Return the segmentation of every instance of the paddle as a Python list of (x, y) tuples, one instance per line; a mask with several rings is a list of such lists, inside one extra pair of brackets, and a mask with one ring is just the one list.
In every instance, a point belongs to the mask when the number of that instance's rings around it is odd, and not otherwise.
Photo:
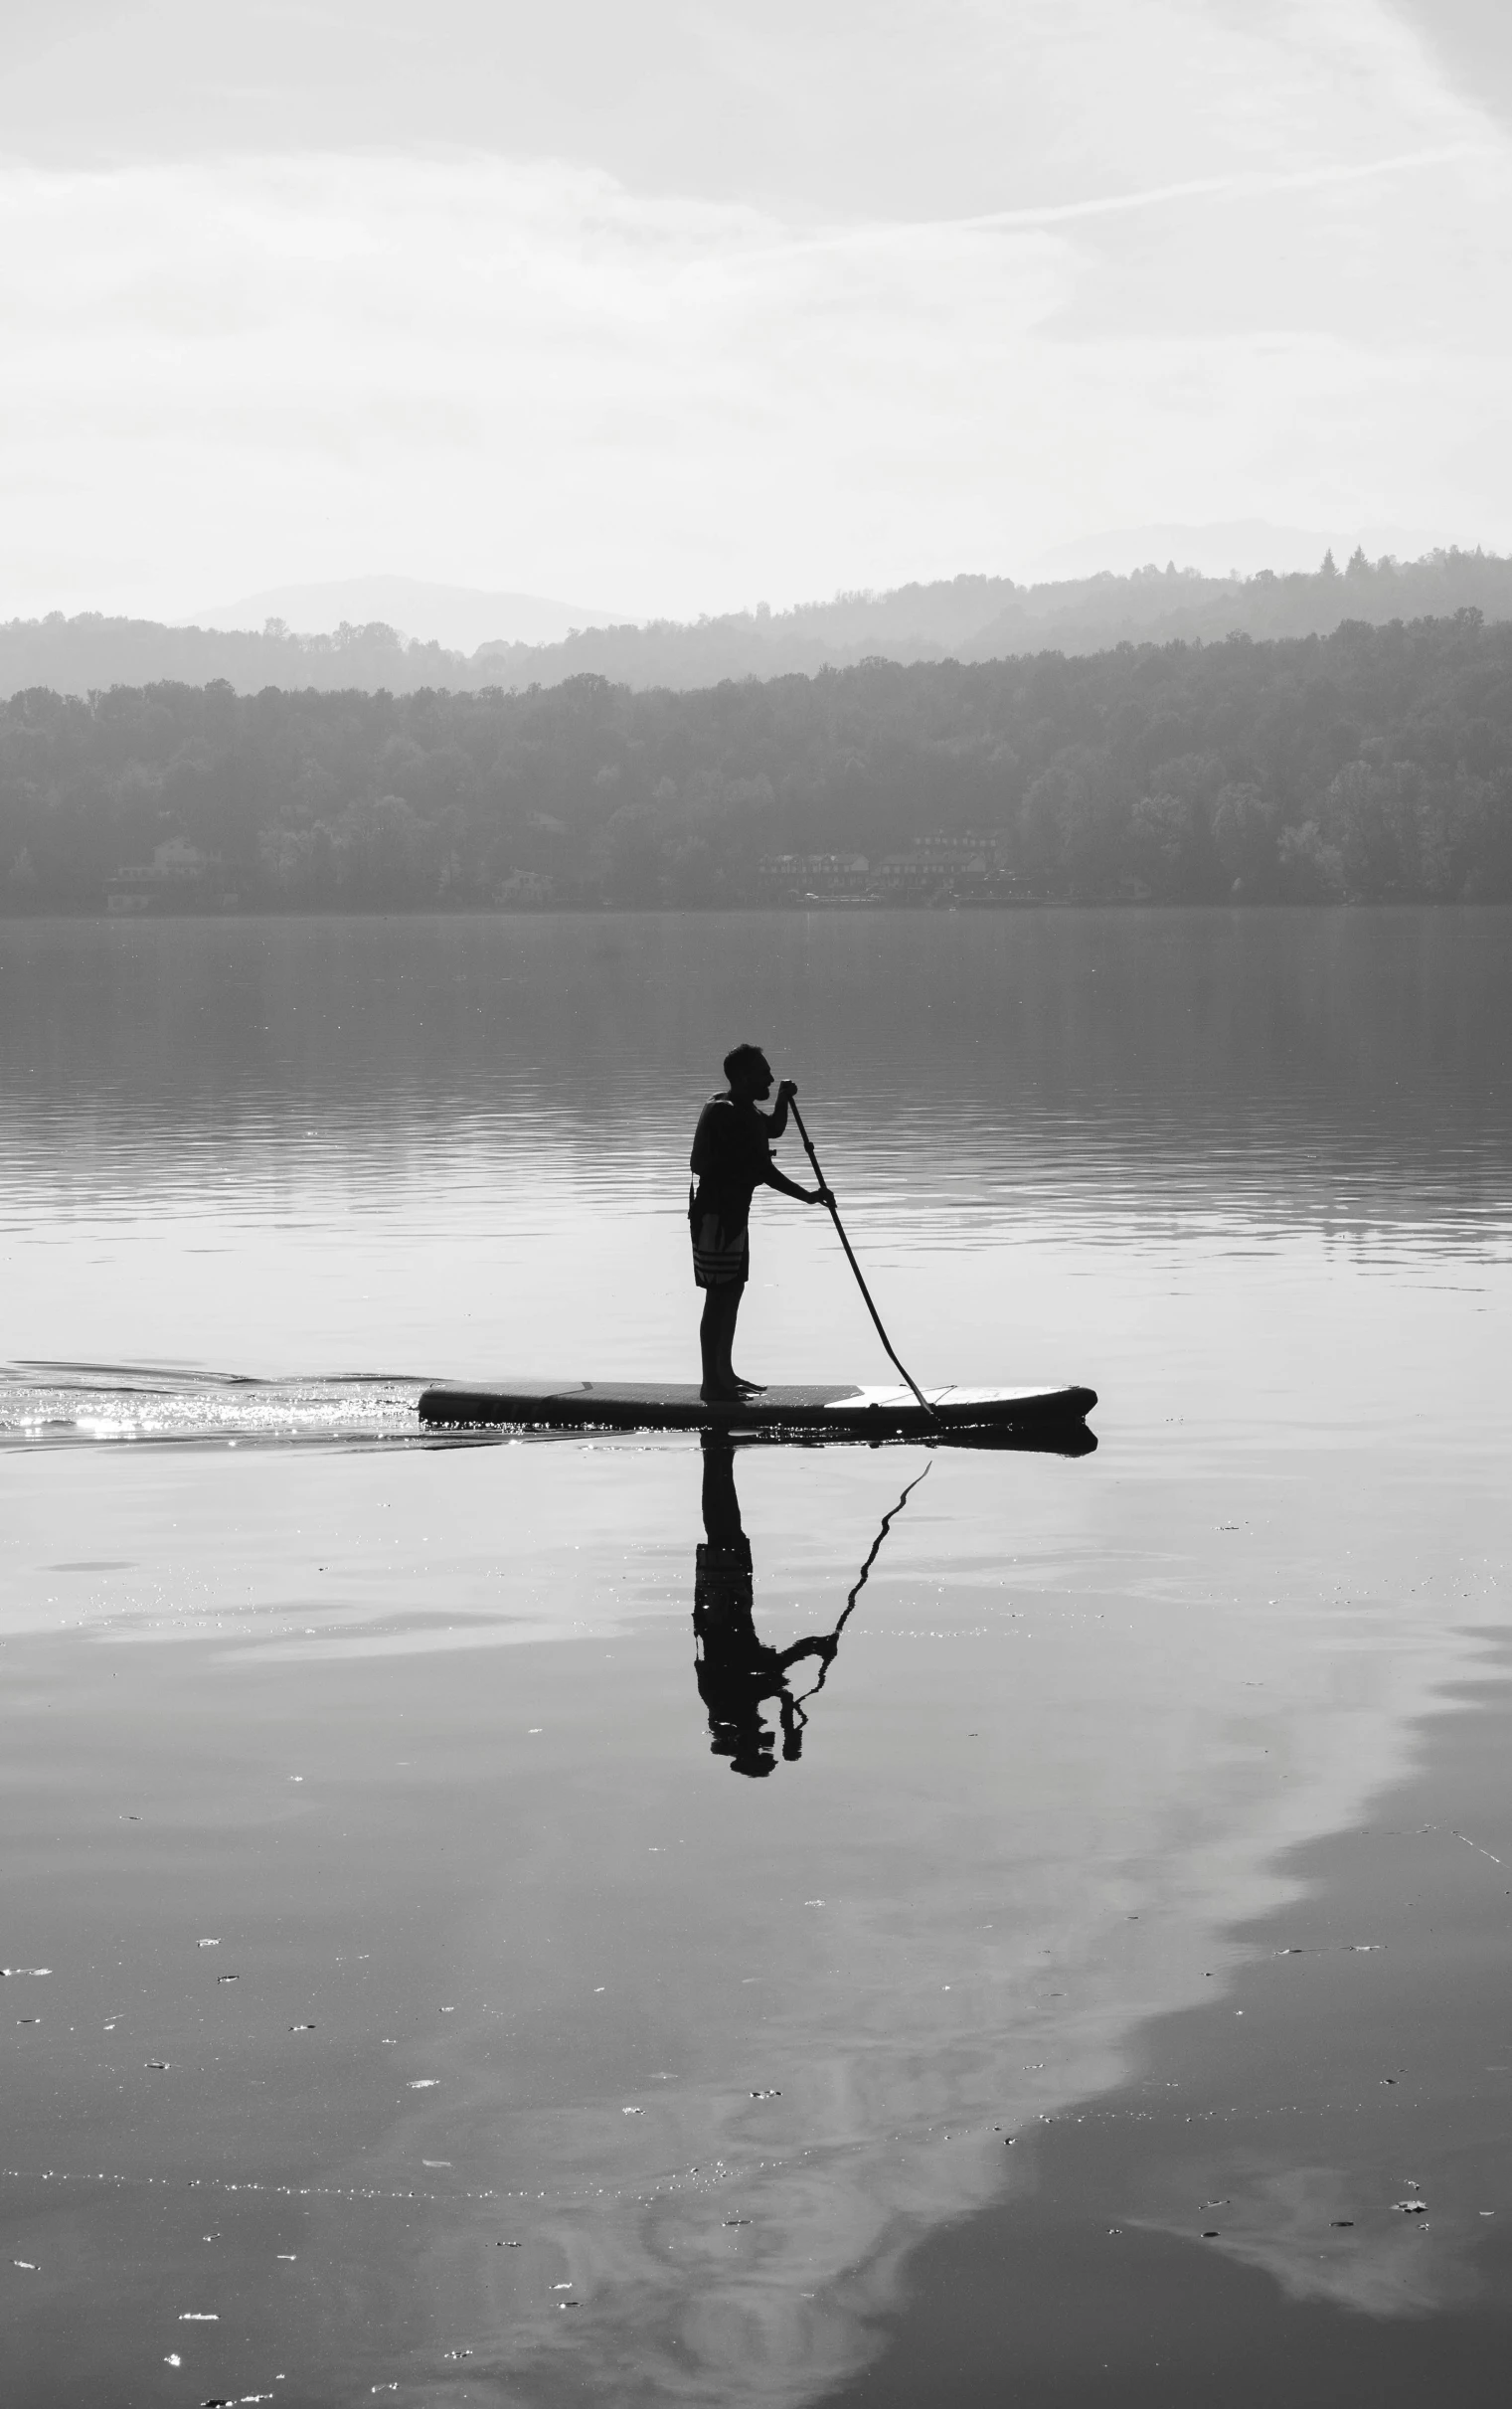
[[(854, 1611), (894, 1520), (906, 1505), (912, 1493), (932, 1466), (926, 1463), (924, 1470), (908, 1483), (897, 1502), (884, 1517), (880, 1528), (833, 1632), (824, 1642), (814, 1642), (821, 1650), (821, 1664), (817, 1678), (807, 1691), (794, 1695), (791, 1702), (803, 1728), (808, 1719), (803, 1711), (805, 1703), (822, 1689), (846, 1625)], [(806, 1653), (811, 1643), (800, 1642)]]
[(885, 1350), (922, 1410), (932, 1423), (938, 1421), (934, 1411), (893, 1347), (872, 1297), (841, 1220), (833, 1194), (829, 1189), (794, 1096), (789, 1090), (788, 1104), (817, 1182), (824, 1189), (832, 1219), (849, 1264)]

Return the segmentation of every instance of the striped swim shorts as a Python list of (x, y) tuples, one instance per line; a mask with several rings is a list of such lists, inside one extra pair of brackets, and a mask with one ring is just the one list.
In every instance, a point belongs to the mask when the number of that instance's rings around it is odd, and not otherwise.
[(706, 1290), (742, 1286), (748, 1281), (750, 1267), (749, 1224), (745, 1221), (733, 1226), (717, 1213), (706, 1213), (690, 1218), (695, 1286)]

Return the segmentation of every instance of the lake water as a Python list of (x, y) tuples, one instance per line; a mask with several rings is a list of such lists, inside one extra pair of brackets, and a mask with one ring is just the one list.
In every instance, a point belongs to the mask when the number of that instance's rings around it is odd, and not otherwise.
[[(0, 2279), (17, 2403), (750, 2404), (1319, 2398), (1397, 2398), (1453, 2360), (1457, 2401), (1499, 2398), (1512, 2299), (1510, 2143), (1512, 1807), (1503, 1791), (1512, 1301), (1512, 912), (1483, 910), (0, 923), (0, 1214), (7, 1303), (0, 1392), (4, 2097)], [(432, 1376), (695, 1377), (697, 1316), (683, 1213), (691, 1122), (742, 1036), (790, 1074), (895, 1343), (922, 1381), (1080, 1381), (1100, 1392), (1091, 1456), (756, 1444), (711, 1460), (688, 1438), (436, 1440), (413, 1409)], [(717, 1552), (741, 1515), (756, 1632), (774, 1647), (831, 1631), (893, 1514), (820, 1690), (768, 1728), (760, 1779), (716, 1752), (692, 1620), (707, 1510)], [(890, 1377), (825, 1216), (759, 1197), (741, 1368), (771, 1380)]]

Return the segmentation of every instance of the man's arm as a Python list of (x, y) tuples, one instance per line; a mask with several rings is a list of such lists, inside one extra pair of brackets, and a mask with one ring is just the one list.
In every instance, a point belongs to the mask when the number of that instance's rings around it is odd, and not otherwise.
[(798, 1639), (776, 1655), (777, 1665), (784, 1671), (796, 1662), (807, 1656), (818, 1655), (826, 1666), (835, 1659), (839, 1644), (838, 1635), (832, 1633), (824, 1635), (814, 1635)]
[(807, 1189), (787, 1177), (775, 1164), (770, 1163), (765, 1174), (765, 1183), (797, 1201), (812, 1205), (819, 1204), (827, 1205), (832, 1201), (828, 1190), (822, 1187)]
[(778, 1085), (776, 1102), (772, 1112), (766, 1118), (768, 1125), (768, 1142), (775, 1142), (785, 1131), (788, 1119), (790, 1102), (796, 1091), (796, 1082), (785, 1080)]

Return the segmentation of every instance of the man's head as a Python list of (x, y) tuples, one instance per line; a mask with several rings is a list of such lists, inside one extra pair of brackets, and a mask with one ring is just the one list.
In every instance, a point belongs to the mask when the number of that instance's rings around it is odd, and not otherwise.
[(771, 1091), (773, 1075), (762, 1049), (753, 1044), (743, 1042), (724, 1057), (723, 1068), (732, 1095), (749, 1100), (763, 1100)]

